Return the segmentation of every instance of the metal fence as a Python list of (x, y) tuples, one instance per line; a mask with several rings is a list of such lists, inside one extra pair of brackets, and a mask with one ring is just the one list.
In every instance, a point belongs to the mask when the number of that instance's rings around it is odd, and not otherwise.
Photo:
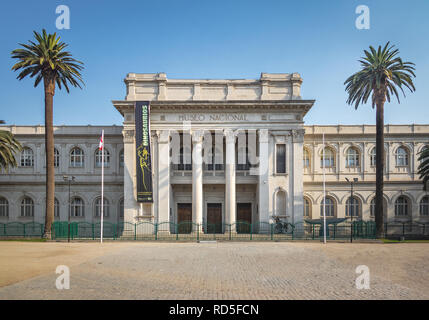
[[(275, 241), (300, 240), (317, 240), (323, 238), (323, 226), (304, 222), (297, 224), (285, 224), (283, 228), (278, 229), (278, 225), (265, 222), (251, 224), (246, 222), (237, 222), (233, 224), (197, 224), (190, 222), (183, 222), (178, 224), (171, 222), (153, 223), (149, 222), (131, 223), (117, 223), (103, 222), (103, 238), (115, 240), (181, 241), (196, 241), (213, 240), (236, 241)], [(355, 221), (353, 223), (347, 222), (327, 225), (326, 235), (328, 240), (347, 240), (351, 238), (351, 233), (353, 239), (375, 239), (375, 222)], [(429, 238), (429, 223), (385, 223), (385, 238), (400, 238), (419, 239)], [(27, 223), (16, 222), (0, 223), (0, 238), (42, 237), (44, 228), (43, 223), (31, 222)], [(71, 222), (70, 227), (70, 240), (93, 240), (100, 239), (100, 222), (91, 223), (87, 222)], [(57, 240), (63, 240), (68, 238), (69, 222), (55, 221), (52, 226), (52, 239)]]

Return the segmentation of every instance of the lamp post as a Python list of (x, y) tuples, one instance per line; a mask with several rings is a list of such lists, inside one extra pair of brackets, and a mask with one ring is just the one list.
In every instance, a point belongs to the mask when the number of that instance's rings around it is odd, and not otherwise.
[(70, 242), (70, 228), (71, 210), (71, 183), (75, 181), (75, 177), (73, 176), (70, 177), (66, 175), (64, 175), (63, 178), (64, 181), (68, 182), (69, 189), (68, 206), (68, 242)]
[(351, 193), (349, 205), (349, 210), (351, 221), (351, 230), (350, 241), (352, 244), (353, 238), (353, 215), (354, 213), (352, 209), (352, 205), (354, 204), (353, 191), (353, 184), (358, 182), (358, 178), (353, 178), (353, 180), (349, 180), (348, 178), (345, 178), (348, 183), (350, 183), (351, 189)]

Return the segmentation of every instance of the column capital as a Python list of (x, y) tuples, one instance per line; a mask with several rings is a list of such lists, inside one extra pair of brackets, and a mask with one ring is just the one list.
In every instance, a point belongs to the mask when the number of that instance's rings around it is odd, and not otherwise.
[(237, 135), (235, 131), (231, 129), (225, 129), (224, 131), (224, 135), (226, 139), (226, 143), (235, 143), (235, 140)]
[(204, 131), (202, 130), (196, 130), (191, 132), (192, 135), (192, 139), (193, 143), (202, 143), (203, 138), (204, 134)]
[(304, 137), (305, 131), (304, 129), (299, 129), (297, 130), (292, 130), (291, 134), (295, 143), (296, 142), (302, 143), (304, 141)]
[(134, 141), (134, 135), (135, 131), (134, 130), (126, 129), (122, 131), (124, 143), (133, 143)]
[(158, 137), (158, 142), (161, 143), (167, 143), (169, 142), (170, 132), (169, 130), (159, 130), (155, 132)]
[(268, 143), (269, 137), (269, 133), (268, 129), (260, 129), (259, 131), (258, 129), (259, 141), (261, 143)]

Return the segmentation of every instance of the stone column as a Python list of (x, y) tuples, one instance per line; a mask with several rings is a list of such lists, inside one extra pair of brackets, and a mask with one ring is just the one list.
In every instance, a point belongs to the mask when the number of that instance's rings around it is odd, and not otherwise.
[[(47, 167), (46, 162), (45, 152), (42, 151), (42, 145), (39, 143), (38, 142), (35, 146), (34, 150), (33, 148), (34, 165), (33, 172), (38, 173), (44, 173), (46, 169), (45, 168)], [(43, 147), (44, 149), (44, 144)]]
[(65, 173), (67, 172), (70, 164), (70, 155), (67, 146), (67, 144), (63, 143), (62, 145), (61, 143), (61, 148), (59, 149), (60, 155), (60, 164), (59, 171), (64, 174)]
[(156, 219), (156, 223), (164, 222), (168, 222), (170, 215), (170, 170), (170, 134), (169, 130), (162, 130), (157, 132), (158, 136), (158, 203), (158, 211)]
[(270, 197), (269, 186), (269, 134), (267, 129), (260, 129), (258, 132), (259, 154), (259, 162), (258, 185), (258, 204), (259, 222), (268, 222), (270, 218), (269, 211), (269, 201)]
[[(234, 224), (236, 220), (236, 187), (235, 164), (235, 143), (236, 137), (234, 131), (228, 129), (224, 131), (226, 143), (226, 154), (225, 177), (225, 220), (226, 224)], [(234, 229), (231, 231), (235, 231), (235, 226)]]
[(291, 221), (293, 223), (299, 223), (303, 221), (303, 214), (304, 210), (303, 201), (303, 147), (305, 129), (301, 129), (299, 130), (292, 130), (292, 144), (293, 154), (290, 156), (293, 156), (293, 167), (289, 172), (290, 175), (293, 175), (292, 179), (293, 183), (293, 215)]
[(199, 225), (199, 230), (202, 231), (203, 213), (203, 178), (202, 159), (203, 131), (200, 130), (192, 132), (193, 151), (192, 154), (193, 158), (192, 159), (192, 202), (193, 222)]
[(123, 133), (124, 149), (124, 229), (123, 236), (129, 236), (134, 234), (134, 229), (131, 224), (135, 224), (135, 216), (137, 215), (138, 205), (136, 201), (135, 192), (135, 177), (136, 173), (135, 156), (135, 131), (133, 127), (124, 127)]

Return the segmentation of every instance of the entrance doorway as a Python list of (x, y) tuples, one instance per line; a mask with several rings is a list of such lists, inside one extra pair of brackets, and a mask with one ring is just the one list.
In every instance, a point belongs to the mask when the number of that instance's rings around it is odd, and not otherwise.
[(178, 233), (181, 234), (191, 233), (192, 229), (192, 203), (178, 203), (177, 206), (177, 213)]
[(208, 203), (207, 206), (207, 227), (206, 232), (209, 233), (223, 233), (222, 222), (222, 204), (220, 203)]
[(237, 233), (250, 233), (251, 229), (252, 217), (252, 204), (250, 203), (237, 203), (237, 208), (236, 229)]

